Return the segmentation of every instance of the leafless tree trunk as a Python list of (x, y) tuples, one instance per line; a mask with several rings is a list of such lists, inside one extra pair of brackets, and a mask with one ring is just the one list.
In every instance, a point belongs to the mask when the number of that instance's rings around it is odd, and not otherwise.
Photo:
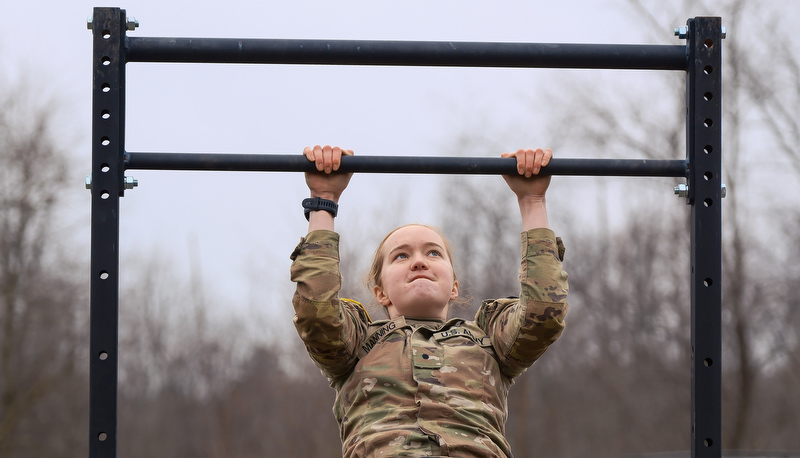
[(71, 456), (85, 446), (72, 425), (83, 422), (70, 417), (83, 411), (83, 393), (61, 400), (85, 378), (78, 368), (79, 355), (83, 355), (85, 324), (81, 309), (86, 294), (81, 293), (82, 283), (70, 273), (76, 271), (74, 262), (66, 259), (60, 254), (55, 213), (61, 201), (62, 188), (70, 177), (66, 156), (53, 131), (54, 113), (47, 101), (35, 100), (33, 91), (20, 84), (4, 88), (0, 96), (0, 457), (29, 456)]

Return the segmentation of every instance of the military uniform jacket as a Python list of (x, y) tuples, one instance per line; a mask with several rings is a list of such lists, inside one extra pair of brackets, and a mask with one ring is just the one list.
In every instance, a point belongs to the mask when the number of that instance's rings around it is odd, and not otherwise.
[(521, 234), (522, 259), (520, 271), (521, 297), (484, 301), (474, 320), (418, 320), (407, 317), (372, 322), (360, 304), (339, 297), (340, 279), (337, 233), (323, 230), (310, 232), (292, 253), (291, 279), (298, 284), (293, 299), (295, 311), (294, 324), (311, 358), (327, 377), (337, 394), (333, 411), (339, 424), (344, 458), (411, 456), (512, 457), (509, 445), (504, 436), (508, 391), (514, 379), (532, 365), (561, 334), (567, 309), (567, 274), (562, 270), (563, 246), (550, 229), (534, 229)]

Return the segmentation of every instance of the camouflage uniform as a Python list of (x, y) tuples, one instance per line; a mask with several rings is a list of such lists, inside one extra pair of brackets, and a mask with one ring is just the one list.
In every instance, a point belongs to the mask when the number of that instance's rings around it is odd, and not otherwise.
[(535, 229), (521, 234), (523, 259), (520, 271), (521, 297), (484, 301), (473, 321), (399, 318), (371, 322), (361, 304), (338, 297), (341, 281), (339, 269), (338, 234), (328, 231), (313, 231), (303, 238), (292, 254), (291, 279), (298, 284), (293, 300), (296, 328), (314, 362), (328, 378), (337, 395), (333, 411), (340, 427), (344, 457), (456, 456), (461, 457), (512, 457), (509, 446), (504, 436), (507, 413), (507, 395), (514, 378), (531, 366), (561, 334), (567, 309), (567, 274), (562, 270), (563, 246), (550, 229)]

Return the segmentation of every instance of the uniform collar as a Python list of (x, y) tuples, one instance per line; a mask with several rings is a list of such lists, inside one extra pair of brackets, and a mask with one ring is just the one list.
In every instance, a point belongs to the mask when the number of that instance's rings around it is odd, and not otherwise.
[(395, 322), (396, 326), (399, 328), (404, 326), (408, 326), (414, 328), (418, 328), (422, 327), (434, 331), (438, 331), (452, 324), (463, 322), (463, 320), (459, 318), (453, 318), (446, 321), (442, 319), (430, 318), (420, 318), (400, 316), (392, 320), (386, 320)]

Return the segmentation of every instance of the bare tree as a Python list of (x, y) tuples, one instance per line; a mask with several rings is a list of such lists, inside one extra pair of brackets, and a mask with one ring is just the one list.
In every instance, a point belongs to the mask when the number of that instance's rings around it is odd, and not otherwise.
[[(768, 414), (755, 412), (763, 404), (754, 402), (765, 381), (763, 369), (775, 364), (774, 354), (784, 354), (774, 335), (786, 335), (788, 309), (777, 293), (781, 282), (787, 280), (781, 267), (759, 254), (770, 249), (756, 234), (767, 233), (772, 237), (787, 237), (758, 222), (777, 216), (759, 210), (772, 208), (748, 197), (747, 189), (762, 176), (773, 160), (754, 159), (754, 145), (776, 145), (796, 167), (795, 153), (790, 146), (792, 136), (797, 136), (797, 105), (790, 102), (797, 97), (796, 84), (768, 85), (776, 81), (791, 81), (800, 61), (797, 49), (790, 46), (756, 47), (745, 30), (769, 30), (774, 43), (791, 42), (781, 19), (794, 15), (786, 10), (787, 4), (756, 4), (740, 0), (693, 2), (689, 5), (655, 4), (638, 0), (627, 0), (631, 15), (645, 25), (648, 32), (668, 30), (680, 21), (699, 13), (722, 15), (729, 32), (724, 44), (724, 129), (725, 180), (731, 192), (725, 202), (724, 273), (724, 411), (724, 447), (735, 449), (756, 447), (759, 439), (771, 433), (758, 425), (755, 419)], [(565, 114), (555, 117), (554, 128), (560, 128), (568, 118), (574, 143), (584, 146), (603, 146), (606, 151), (673, 159), (674, 151), (683, 151), (683, 107), (672, 102), (661, 105), (647, 96), (659, 90), (646, 85), (640, 89), (614, 87), (615, 93), (582, 92), (570, 103), (562, 106)], [(668, 94), (674, 91), (673, 100), (682, 101), (684, 89), (681, 80), (668, 75), (663, 86)], [(770, 62), (770, 71), (764, 76), (764, 62)]]
[(63, 202), (63, 188), (70, 177), (67, 156), (55, 133), (56, 112), (52, 101), (37, 99), (34, 91), (21, 83), (6, 86), (0, 94), (0, 457), (33, 456), (73, 456), (87, 446), (77, 428), (86, 424), (82, 419), (86, 409), (86, 379), (79, 362), (85, 354), (87, 329), (82, 306), (85, 302), (84, 283), (72, 274), (81, 271), (80, 264), (63, 255), (59, 238), (68, 235), (58, 233), (56, 210)]
[[(632, 182), (613, 197), (626, 202), (615, 217), (606, 217), (611, 205), (600, 205), (599, 220), (587, 225), (585, 219), (559, 220), (556, 226), (567, 229), (567, 269), (571, 275), (571, 310), (564, 338), (535, 367), (531, 378), (522, 377), (512, 394), (509, 434), (520, 456), (529, 456), (547, 435), (548, 456), (604, 456), (689, 448), (686, 425), (689, 406), (688, 213), (678, 202), (658, 210), (664, 204), (630, 198), (641, 193), (641, 182)], [(725, 181), (730, 191), (725, 203), (724, 272), (724, 329), (723, 439), (725, 448), (798, 448), (798, 439), (790, 431), (797, 422), (796, 409), (776, 388), (796, 385), (800, 364), (797, 344), (796, 251), (776, 248), (796, 246), (797, 214), (784, 209), (798, 199), (785, 194), (779, 209), (747, 195), (754, 182), (775, 176), (776, 163), (798, 165), (791, 139), (797, 136), (797, 70), (800, 57), (786, 30), (797, 9), (786, 10), (787, 4), (715, 1), (660, 4), (631, 0), (622, 4), (643, 27), (643, 36), (663, 42), (663, 35), (690, 17), (706, 14), (722, 16), (729, 32), (724, 44)], [(537, 107), (548, 107), (550, 137), (545, 144), (558, 146), (558, 152), (579, 150), (607, 157), (676, 158), (685, 148), (684, 74), (649, 74), (650, 84), (632, 84), (615, 73), (612, 78), (592, 75), (591, 85), (582, 75), (564, 77), (536, 100)], [(497, 208), (502, 197), (489, 188), (451, 180), (446, 199), (450, 211), (474, 215), (472, 208), (488, 209), (486, 218), (502, 221), (515, 212)], [(481, 257), (507, 251), (477, 246), (482, 239), (498, 236), (474, 217), (466, 224), (447, 225), (447, 232), (468, 250), (472, 282), (490, 278), (495, 269), (481, 269), (492, 263)], [(470, 133), (454, 148), (485, 147), (488, 140)], [(763, 46), (744, 30), (769, 30), (771, 46)], [(766, 146), (784, 156), (753, 157)], [(777, 177), (785, 185), (786, 171)], [(622, 228), (608, 221), (621, 220)]]
[[(127, 263), (132, 266), (124, 283), (120, 312), (120, 356), (119, 455), (125, 457), (191, 456), (201, 458), (280, 456), (307, 456), (334, 457), (340, 455), (337, 426), (331, 411), (334, 392), (308, 358), (288, 319), (274, 326), (288, 331), (276, 340), (255, 338), (248, 323), (259, 318), (228, 312), (214, 305), (225, 301), (215, 295), (213, 286), (204, 285), (204, 295), (196, 294), (196, 286), (205, 282), (202, 278), (185, 279), (167, 259), (153, 255)], [(273, 332), (266, 324), (258, 332)], [(286, 307), (292, 308), (287, 298)]]

